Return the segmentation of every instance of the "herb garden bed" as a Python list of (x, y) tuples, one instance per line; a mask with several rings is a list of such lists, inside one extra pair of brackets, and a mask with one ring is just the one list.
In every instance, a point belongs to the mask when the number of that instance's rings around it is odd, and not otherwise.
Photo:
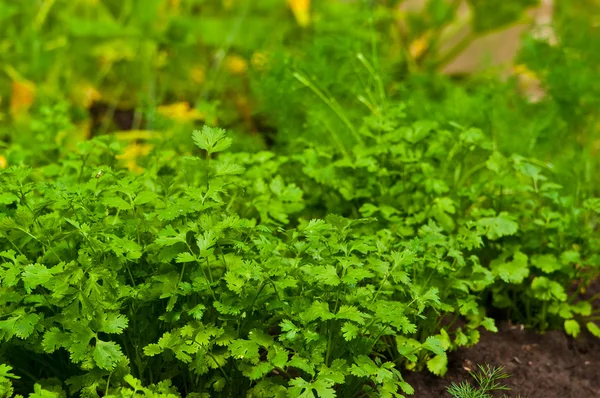
[(415, 389), (415, 397), (424, 398), (449, 396), (446, 389), (451, 382), (472, 381), (469, 370), (476, 370), (476, 364), (487, 363), (496, 366), (501, 366), (512, 376), (504, 382), (513, 390), (508, 396), (556, 398), (591, 398), (600, 396), (600, 378), (598, 372), (600, 364), (600, 339), (585, 333), (577, 339), (570, 338), (560, 331), (552, 331), (542, 335), (524, 328), (520, 325), (515, 325), (505, 322), (499, 325), (498, 333), (483, 332), (480, 341), (475, 347), (463, 348), (449, 355), (448, 372), (443, 379), (426, 373), (407, 374), (406, 379)]
[(559, 3), (550, 34), (531, 34), (524, 39), (515, 62), (448, 77), (446, 67), (474, 41), (525, 21), (536, 0), (468, 1), (427, 0), (422, 10), (399, 8), (401, 1), (218, 0), (96, 0), (0, 1), (0, 243), (0, 398), (134, 398), (392, 398), (421, 397), (490, 398), (463, 383), (469, 370), (483, 369), (477, 379), (500, 380), (508, 371), (514, 395), (536, 398), (600, 396), (600, 311), (594, 290), (600, 275), (600, 80), (600, 27), (591, 16), (592, 0)]

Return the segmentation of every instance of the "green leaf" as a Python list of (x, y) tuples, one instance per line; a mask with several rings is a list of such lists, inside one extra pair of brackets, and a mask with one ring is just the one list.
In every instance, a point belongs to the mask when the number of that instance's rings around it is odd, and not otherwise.
[(422, 140), (430, 134), (430, 132), (438, 127), (438, 123), (434, 121), (420, 120), (415, 122), (411, 128), (404, 131), (404, 138), (411, 143), (415, 144)]
[(149, 203), (155, 201), (158, 197), (159, 196), (155, 193), (150, 191), (143, 191), (136, 196), (134, 200), (134, 204), (137, 206)]
[(255, 342), (261, 346), (264, 347), (269, 347), (273, 345), (274, 344), (274, 340), (272, 336), (259, 329), (254, 329), (249, 332), (248, 336), (250, 340)]
[(307, 322), (311, 322), (317, 319), (324, 321), (331, 319), (335, 317), (330, 311), (327, 303), (320, 301), (316, 301), (311, 304), (311, 306), (305, 310), (302, 314), (303, 320)]
[(159, 354), (163, 352), (165, 350), (158, 344), (153, 343), (146, 346), (145, 346), (143, 350), (145, 355), (151, 357)]
[(560, 301), (566, 301), (567, 295), (563, 287), (557, 282), (550, 279), (546, 277), (536, 277), (532, 282), (531, 286), (534, 296), (540, 300), (545, 301), (557, 300)]
[(600, 338), (600, 328), (596, 323), (592, 322), (587, 322), (586, 325), (586, 327), (590, 333), (596, 337)]
[(127, 202), (121, 198), (117, 196), (113, 196), (102, 199), (102, 203), (106, 206), (109, 207), (116, 208), (119, 210), (129, 210), (132, 208), (131, 204)]
[(195, 130), (192, 135), (194, 143), (201, 149), (207, 151), (208, 155), (216, 152), (220, 152), (228, 148), (232, 143), (231, 138), (226, 137), (226, 132), (224, 129), (206, 126), (203, 126), (202, 131)]
[(586, 301), (580, 301), (575, 304), (570, 306), (570, 310), (577, 314), (584, 316), (590, 316), (592, 312), (593, 308), (590, 302)]
[(493, 318), (485, 317), (481, 322), (481, 326), (485, 328), (488, 331), (494, 332), (494, 333), (498, 332), (498, 329)]
[(429, 336), (426, 340), (422, 345), (421, 347), (428, 350), (437, 355), (441, 355), (445, 353), (445, 351), (441, 342), (439, 339), (433, 336)]
[(571, 319), (564, 321), (564, 328), (566, 333), (574, 337), (578, 337), (580, 333), (580, 327), (579, 323), (575, 320)]
[(205, 256), (207, 251), (213, 246), (215, 245), (218, 239), (218, 238), (213, 231), (206, 231), (197, 239), (197, 243), (198, 247), (200, 250), (201, 255)]
[(230, 163), (219, 163), (215, 168), (214, 175), (215, 177), (229, 175), (235, 175), (242, 174), (245, 170), (245, 168), (239, 165)]
[(409, 362), (417, 362), (417, 354), (421, 347), (420, 342), (412, 338), (408, 338), (397, 334), (396, 339), (396, 344), (399, 354), (406, 358)]
[(530, 271), (528, 267), (528, 256), (521, 252), (514, 253), (512, 261), (506, 261), (508, 254), (508, 252), (491, 262), (490, 267), (494, 275), (499, 277), (504, 281), (508, 283), (513, 283), (517, 284), (522, 283), (524, 279), (528, 276)]
[(401, 381), (398, 383), (403, 393), (410, 395), (413, 395), (415, 390), (414, 389), (411, 385), (404, 381)]
[(42, 342), (42, 347), (45, 352), (51, 353), (62, 347), (68, 347), (70, 343), (70, 338), (69, 334), (61, 331), (57, 327), (53, 327), (44, 334)]
[(546, 254), (544, 255), (536, 255), (531, 258), (531, 263), (536, 267), (546, 273), (551, 273), (560, 270), (562, 267), (561, 263), (557, 260), (555, 256), (550, 254)]
[(338, 384), (344, 383), (345, 377), (347, 370), (347, 364), (345, 360), (341, 359), (336, 359), (332, 362), (331, 367), (324, 365), (320, 367), (318, 378), (322, 380), (326, 380), (333, 383)]
[(290, 367), (294, 367), (300, 369), (309, 374), (313, 376), (314, 376), (314, 366), (308, 359), (304, 358), (297, 354), (294, 354), (292, 358), (288, 363), (289, 368)]
[(505, 236), (514, 235), (518, 230), (519, 225), (512, 216), (505, 212), (501, 212), (497, 217), (488, 217), (479, 219), (476, 224), (490, 240), (495, 240)]
[(113, 334), (122, 334), (123, 330), (127, 328), (128, 324), (128, 318), (121, 314), (112, 312), (105, 315), (102, 321), (99, 331), (106, 333)]
[(247, 340), (243, 340), (239, 339), (232, 342), (229, 346), (229, 351), (234, 358), (241, 359), (246, 359), (256, 363), (259, 359), (259, 345), (253, 341)]
[(112, 371), (117, 365), (124, 357), (119, 346), (114, 342), (105, 342), (97, 339), (95, 347), (93, 353), (93, 357), (96, 364), (99, 368), (106, 370)]
[(336, 319), (344, 319), (353, 321), (361, 325), (365, 323), (365, 319), (367, 315), (361, 312), (354, 306), (342, 305), (338, 311), (336, 315)]
[(22, 339), (25, 339), (31, 335), (36, 325), (40, 319), (38, 315), (34, 313), (30, 313), (18, 319), (15, 324), (14, 332), (16, 336)]
[(346, 341), (350, 341), (356, 338), (359, 334), (361, 330), (362, 329), (358, 326), (350, 322), (345, 322), (342, 328), (341, 329), (343, 336)]
[(0, 364), (0, 378), (4, 377), (7, 378), (16, 379), (20, 379), (20, 377), (15, 375), (11, 371), (13, 368), (11, 366), (4, 364)]
[(335, 286), (339, 285), (341, 281), (337, 273), (336, 266), (328, 265), (324, 267), (319, 267), (319, 272), (315, 276), (317, 281), (325, 285)]
[(579, 252), (575, 251), (566, 251), (561, 254), (560, 259), (561, 263), (565, 264), (566, 265), (571, 264), (575, 264), (579, 262), (580, 262), (580, 256)]
[(583, 204), (586, 209), (593, 211), (596, 213), (600, 214), (600, 198), (589, 198), (585, 200), (584, 204)]
[(141, 391), (143, 390), (143, 386), (140, 380), (133, 377), (133, 376), (129, 374), (125, 376), (124, 375), (123, 380), (127, 383), (132, 387), (133, 387), (134, 391)]
[(312, 387), (317, 393), (319, 398), (336, 398), (335, 390), (333, 388), (333, 382), (328, 380), (324, 380), (319, 378), (312, 383)]
[(267, 362), (261, 362), (256, 365), (241, 365), (239, 369), (243, 369), (243, 375), (252, 380), (258, 380), (262, 378), (274, 369), (274, 366)]
[(332, 382), (327, 380), (320, 379), (310, 382), (298, 377), (291, 380), (289, 383), (292, 387), (288, 389), (290, 397), (307, 398), (319, 397), (320, 398), (335, 398), (336, 396)]
[(350, 371), (351, 374), (358, 377), (369, 377), (378, 373), (379, 368), (375, 362), (366, 355), (360, 355), (355, 358), (355, 363), (351, 366)]
[(288, 362), (289, 352), (285, 349), (278, 346), (274, 346), (269, 350), (268, 359), (274, 366), (281, 369), (285, 368)]
[(179, 263), (187, 263), (196, 261), (196, 259), (191, 253), (187, 252), (182, 252), (184, 253), (179, 253), (176, 258), (176, 262)]
[(53, 278), (57, 271), (54, 269), (50, 269), (38, 263), (25, 266), (22, 276), (22, 279), (25, 285), (26, 290), (30, 292), (34, 289), (39, 285), (44, 285), (50, 281)]
[(435, 356), (427, 361), (427, 367), (429, 371), (438, 376), (443, 376), (447, 372), (447, 368), (448, 360), (446, 353), (445, 352)]
[(494, 151), (490, 156), (486, 162), (486, 167), (490, 170), (495, 172), (499, 174), (508, 168), (508, 164), (507, 160), (500, 152)]
[(179, 232), (174, 229), (172, 225), (168, 225), (162, 230), (158, 233), (158, 237), (155, 241), (155, 243), (161, 246), (171, 246), (177, 243), (186, 243), (186, 238), (187, 230)]

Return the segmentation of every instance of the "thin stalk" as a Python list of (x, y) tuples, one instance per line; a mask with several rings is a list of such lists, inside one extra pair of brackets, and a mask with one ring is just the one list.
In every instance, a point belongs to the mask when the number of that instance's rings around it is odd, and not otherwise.
[(358, 53), (357, 58), (360, 62), (365, 68), (374, 80), (376, 83), (377, 88), (381, 103), (382, 105), (385, 101), (385, 91), (384, 87), (383, 82), (380, 76), (375, 70), (373, 66), (367, 60), (362, 53)]
[(110, 372), (107, 380), (105, 392), (105, 396), (108, 396), (110, 384), (110, 380), (112, 375), (112, 371), (111, 374)]
[(333, 97), (329, 97), (321, 90), (314, 85), (309, 79), (297, 72), (294, 72), (293, 75), (296, 79), (314, 92), (340, 119), (347, 127), (355, 138), (360, 144), (364, 143), (361, 136), (358, 133), (355, 128), (345, 115), (341, 109), (341, 107), (337, 101)]

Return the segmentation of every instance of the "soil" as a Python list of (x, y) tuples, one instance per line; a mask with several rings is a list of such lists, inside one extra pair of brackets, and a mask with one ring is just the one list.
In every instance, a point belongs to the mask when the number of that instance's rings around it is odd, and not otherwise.
[(419, 373), (405, 374), (405, 378), (415, 389), (415, 398), (442, 397), (450, 397), (445, 388), (453, 382), (472, 381), (468, 371), (477, 369), (478, 364), (483, 365), (502, 366), (511, 377), (504, 382), (513, 389), (505, 394), (510, 397), (549, 398), (583, 398), (600, 397), (600, 340), (585, 331), (575, 340), (559, 330), (540, 334), (506, 322), (499, 324), (499, 333), (482, 332), (480, 341), (475, 347), (460, 349), (449, 354), (448, 372), (443, 379), (424, 372)]

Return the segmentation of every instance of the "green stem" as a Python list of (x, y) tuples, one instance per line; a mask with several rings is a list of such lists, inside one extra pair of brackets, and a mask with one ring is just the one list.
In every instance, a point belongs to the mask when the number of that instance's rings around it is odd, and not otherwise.
[(315, 86), (309, 79), (297, 72), (294, 72), (293, 75), (296, 79), (309, 88), (335, 113), (346, 126), (350, 131), (355, 138), (360, 144), (364, 144), (362, 137), (358, 133), (355, 128), (345, 115), (341, 109), (341, 107), (337, 101), (333, 97), (329, 97), (323, 93), (320, 89)]

